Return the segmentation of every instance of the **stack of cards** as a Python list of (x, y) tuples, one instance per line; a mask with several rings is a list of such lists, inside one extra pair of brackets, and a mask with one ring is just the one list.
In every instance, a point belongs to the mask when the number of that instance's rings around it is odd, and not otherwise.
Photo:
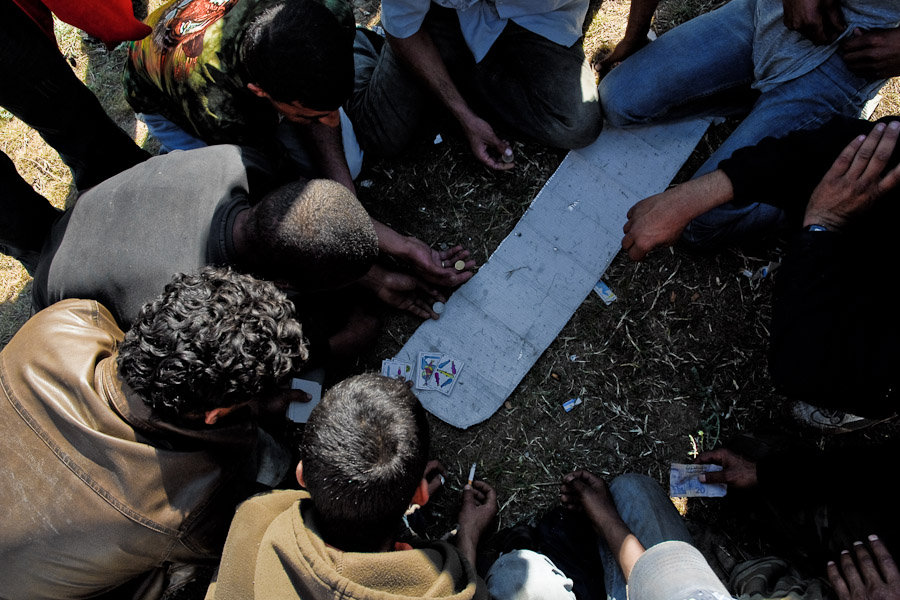
[(431, 390), (438, 391), (446, 395), (450, 395), (464, 364), (450, 356), (440, 353), (423, 352), (418, 354), (415, 376), (415, 388), (422, 390)]
[(404, 362), (390, 359), (386, 359), (382, 361), (381, 374), (384, 376), (394, 378), (400, 378), (409, 381), (412, 379), (412, 365)]

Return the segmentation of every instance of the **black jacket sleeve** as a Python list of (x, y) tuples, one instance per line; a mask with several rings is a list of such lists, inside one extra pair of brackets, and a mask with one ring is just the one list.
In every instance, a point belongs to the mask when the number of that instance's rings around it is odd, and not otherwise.
[[(818, 130), (796, 131), (780, 138), (767, 137), (754, 146), (739, 149), (729, 158), (721, 162), (718, 168), (724, 171), (731, 181), (734, 189), (733, 204), (746, 205), (755, 202), (762, 202), (785, 210), (791, 223), (798, 221), (802, 215), (810, 195), (845, 146), (857, 136), (870, 132), (875, 123), (844, 117), (836, 117)], [(900, 156), (900, 152), (895, 152), (895, 159)]]

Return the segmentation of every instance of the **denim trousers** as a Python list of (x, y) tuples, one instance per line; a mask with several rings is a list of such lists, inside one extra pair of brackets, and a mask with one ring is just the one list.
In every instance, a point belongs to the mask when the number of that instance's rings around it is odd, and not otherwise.
[[(462, 34), (456, 11), (432, 4), (423, 26), (433, 40), (454, 84), (475, 113), (489, 122), (501, 137), (508, 134), (558, 148), (578, 148), (590, 144), (600, 133), (602, 120), (593, 73), (584, 56), (581, 40), (569, 47), (561, 46), (523, 28), (510, 21), (482, 61), (476, 64)], [(423, 82), (400, 61), (388, 42), (379, 53), (356, 54), (356, 86), (347, 110), (356, 127), (363, 149), (382, 156), (395, 156), (433, 128), (444, 109)]]
[[(884, 81), (861, 78), (850, 72), (839, 55), (835, 54), (812, 71), (760, 93), (750, 89), (754, 79), (753, 49), (755, 0), (733, 0), (717, 10), (701, 15), (671, 30), (643, 48), (614, 69), (600, 83), (599, 94), (607, 119), (614, 125), (625, 126), (686, 117), (741, 114), (746, 116), (738, 127), (695, 173), (695, 177), (711, 172), (737, 149), (753, 145), (768, 136), (780, 137), (793, 130), (817, 128), (836, 115), (858, 116), (866, 102), (877, 93)], [(757, 202), (741, 207), (726, 204), (694, 220), (684, 231), (683, 240), (692, 246), (709, 247), (751, 236), (776, 226), (783, 218), (782, 210)]]
[[(645, 548), (667, 541), (677, 540), (692, 544), (692, 539), (681, 517), (665, 492), (655, 480), (643, 475), (630, 473), (615, 478), (608, 486), (616, 508), (624, 522)], [(572, 581), (544, 555), (528, 550), (515, 550), (500, 557), (490, 569), (485, 578), (493, 600), (574, 600)], [(615, 556), (601, 538), (599, 542), (599, 552), (608, 600), (626, 600), (626, 580)]]
[[(693, 541), (681, 517), (666, 493), (656, 481), (644, 475), (629, 473), (615, 478), (608, 486), (616, 507), (623, 521), (646, 549), (665, 541), (682, 541), (693, 545)], [(602, 539), (599, 546), (608, 600), (626, 600), (626, 580), (614, 554), (610, 550)]]

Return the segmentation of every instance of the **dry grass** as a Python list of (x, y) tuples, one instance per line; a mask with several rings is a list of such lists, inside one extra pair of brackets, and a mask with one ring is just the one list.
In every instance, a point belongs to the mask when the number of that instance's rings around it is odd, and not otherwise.
[[(451, 469), (450, 488), (459, 488), (469, 463), (479, 461), (479, 474), (499, 489), (504, 525), (555, 502), (556, 484), (564, 473), (583, 466), (609, 477), (627, 471), (643, 472), (665, 482), (669, 462), (688, 459), (698, 445), (708, 447), (739, 432), (764, 429), (798, 435), (783, 413), (784, 400), (774, 393), (765, 370), (772, 283), (771, 277), (755, 283), (742, 275), (781, 257), (777, 246), (750, 253), (730, 251), (713, 256), (693, 256), (677, 250), (657, 252), (640, 265), (618, 256), (604, 276), (620, 299), (608, 307), (592, 294), (496, 415), (484, 424), (462, 432), (433, 419), (434, 453)], [(360, 188), (360, 197), (374, 215), (402, 231), (415, 234), (433, 244), (465, 243), (482, 263), (511, 229), (564, 154), (525, 143), (517, 147), (517, 169), (508, 173), (490, 173), (476, 164), (467, 149), (450, 131), (441, 145), (423, 144), (398, 160), (374, 164), (361, 176), (373, 185)], [(14, 119), (0, 116), (0, 148), (12, 157), (24, 177), (60, 207), (69, 193), (69, 174), (56, 155), (36, 135)], [(64, 52), (122, 125), (143, 141), (117, 87), (122, 51), (109, 52), (83, 43), (79, 34), (62, 25), (57, 32)], [(28, 317), (27, 276), (9, 259), (1, 264), (4, 290), (0, 312), (2, 344)], [(606, 0), (601, 7), (596, 1), (587, 30), (586, 53), (620, 39), (630, 4), (625, 0)], [(381, 359), (395, 354), (418, 324), (406, 315), (391, 315), (378, 345), (348, 370), (377, 369)], [(660, 10), (657, 25), (660, 32), (714, 5), (689, 0), (668, 0)], [(878, 115), (900, 113), (900, 87), (895, 79), (887, 88)], [(452, 522), (456, 491), (440, 495), (434, 505), (436, 516)], [(884, 427), (845, 439), (842, 443), (867, 442), (885, 437), (891, 430)], [(372, 24), (379, 17), (371, 2), (359, 2), (358, 21)], [(701, 145), (697, 154), (701, 158), (724, 130), (717, 128)], [(752, 552), (758, 540), (737, 530), (733, 536)], [(565, 414), (562, 402), (576, 396), (585, 403)], [(832, 444), (812, 435), (810, 443)], [(701, 515), (717, 510), (701, 504)]]

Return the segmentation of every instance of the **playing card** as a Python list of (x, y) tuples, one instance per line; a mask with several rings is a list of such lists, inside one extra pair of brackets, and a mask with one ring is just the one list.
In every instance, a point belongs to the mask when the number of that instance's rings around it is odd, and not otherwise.
[(415, 385), (416, 388), (422, 390), (437, 390), (439, 387), (439, 377), (436, 377), (437, 367), (443, 356), (439, 353), (427, 352), (421, 352), (418, 356)]
[(462, 369), (463, 363), (447, 355), (443, 355), (437, 366), (437, 371), (434, 377), (438, 386), (437, 389), (442, 393), (449, 396), (456, 384), (457, 377)]
[(291, 402), (288, 407), (287, 414), (287, 418), (296, 423), (306, 423), (312, 410), (321, 401), (322, 386), (320, 382), (314, 380), (293, 378), (291, 384), (291, 389), (299, 389), (308, 393), (311, 397), (310, 402)]
[(391, 359), (386, 359), (382, 361), (381, 375), (393, 378), (401, 378), (405, 380), (411, 380), (413, 370), (411, 365), (408, 363)]

